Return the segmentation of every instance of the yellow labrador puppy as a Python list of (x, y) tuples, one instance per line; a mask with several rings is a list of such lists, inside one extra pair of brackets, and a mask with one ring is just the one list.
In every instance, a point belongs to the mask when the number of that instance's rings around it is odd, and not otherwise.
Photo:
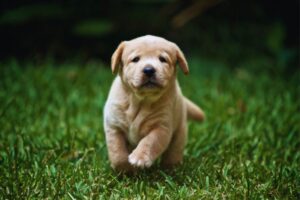
[(182, 52), (176, 44), (159, 37), (148, 35), (128, 41), (125, 41), (120, 44), (112, 56), (111, 66), (113, 73), (119, 72), (113, 83), (104, 109), (104, 126), (109, 157), (112, 167), (119, 171), (129, 171), (137, 167), (139, 168), (150, 167), (157, 158), (162, 155), (162, 165), (171, 166), (182, 162), (184, 148), (187, 136), (187, 117), (199, 121), (204, 120), (204, 114), (202, 110), (189, 100), (183, 96), (176, 77), (176, 64), (178, 63), (184, 73), (188, 75), (189, 71), (187, 62)]

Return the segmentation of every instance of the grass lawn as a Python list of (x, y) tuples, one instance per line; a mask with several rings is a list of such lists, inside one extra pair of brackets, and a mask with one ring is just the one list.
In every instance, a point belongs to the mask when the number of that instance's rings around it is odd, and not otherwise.
[(189, 122), (189, 140), (185, 150), (184, 165), (172, 170), (163, 170), (157, 165), (134, 176), (125, 176), (114, 173), (109, 166), (102, 124), (102, 110), (113, 76), (109, 69), (98, 63), (82, 65), (73, 63), (57, 64), (49, 61), (42, 64), (19, 64), (15, 61), (2, 63), (0, 69), (0, 199), (131, 199), (287, 199), (300, 199), (300, 91), (299, 72), (284, 79), (280, 72), (269, 70), (253, 70), (249, 68), (229, 69), (211, 61), (201, 61), (197, 60), (190, 60), (191, 74), (185, 77), (179, 72), (179, 77), (184, 94), (197, 103), (206, 111), (207, 121), (201, 124)]

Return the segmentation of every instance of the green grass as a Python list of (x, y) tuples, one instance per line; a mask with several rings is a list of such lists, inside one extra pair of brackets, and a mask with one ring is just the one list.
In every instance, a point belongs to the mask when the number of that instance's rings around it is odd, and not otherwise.
[(207, 121), (202, 124), (189, 122), (189, 139), (185, 152), (184, 165), (172, 170), (163, 170), (157, 165), (134, 176), (125, 176), (114, 173), (109, 166), (102, 125), (102, 109), (113, 77), (109, 69), (95, 63), (82, 66), (74, 63), (56, 65), (52, 61), (41, 64), (25, 64), (21, 68), (17, 62), (1, 63), (0, 71), (0, 199), (117, 199), (121, 198), (134, 199), (300, 199), (300, 130), (299, 71), (286, 79), (279, 74), (268, 70), (256, 71), (244, 68), (228, 69), (217, 63), (191, 60), (191, 75), (186, 77), (180, 74), (179, 77), (184, 94), (202, 106), (207, 115)]

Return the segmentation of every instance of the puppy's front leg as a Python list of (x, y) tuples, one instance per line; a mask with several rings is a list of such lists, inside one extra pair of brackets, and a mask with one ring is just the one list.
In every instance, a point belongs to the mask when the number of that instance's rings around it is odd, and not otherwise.
[(166, 128), (159, 128), (161, 127), (153, 129), (147, 136), (146, 136), (140, 141), (138, 145), (129, 156), (128, 159), (130, 163), (134, 166), (143, 168), (146, 167), (150, 167), (152, 164), (165, 150), (167, 148), (171, 138), (170, 130), (169, 132)]
[(133, 167), (129, 164), (128, 159), (129, 152), (128, 151), (126, 141), (124, 135), (121, 131), (111, 128), (109, 128), (106, 132), (106, 139), (108, 151), (109, 160), (110, 160), (112, 168), (118, 171), (128, 172), (133, 170)]
[(187, 132), (186, 121), (184, 120), (182, 124), (174, 133), (172, 140), (169, 145), (167, 150), (166, 150), (162, 156), (162, 160), (161, 164), (166, 167), (171, 167), (178, 164), (182, 163), (183, 157), (184, 147), (186, 143), (187, 137)]

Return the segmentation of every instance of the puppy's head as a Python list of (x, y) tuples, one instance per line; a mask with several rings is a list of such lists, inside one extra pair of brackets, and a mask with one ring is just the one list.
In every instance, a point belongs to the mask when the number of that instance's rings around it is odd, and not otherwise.
[(113, 73), (118, 71), (122, 79), (122, 81), (134, 91), (141, 94), (148, 93), (158, 93), (168, 87), (171, 83), (175, 81), (176, 64), (178, 64), (185, 74), (188, 74), (189, 70), (186, 60), (182, 52), (176, 44), (159, 37), (148, 35), (131, 40), (122, 42), (115, 51), (112, 57), (112, 61), (111, 65)]

